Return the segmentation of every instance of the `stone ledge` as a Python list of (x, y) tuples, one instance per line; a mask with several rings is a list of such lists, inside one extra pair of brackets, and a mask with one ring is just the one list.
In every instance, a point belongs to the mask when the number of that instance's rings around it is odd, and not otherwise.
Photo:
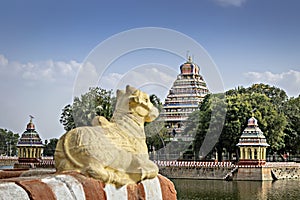
[(172, 182), (164, 176), (160, 175), (153, 179), (145, 180), (137, 184), (128, 185), (120, 188), (117, 188), (112, 185), (101, 182), (92, 178), (86, 177), (81, 174), (76, 172), (60, 173), (60, 174), (48, 172), (44, 172), (39, 175), (33, 175), (28, 171), (0, 171), (0, 177), (2, 178), (0, 181), (0, 197), (4, 197), (8, 200), (29, 199), (85, 199), (89, 200), (94, 199), (106, 200), (107, 199), (115, 199), (119, 200), (126, 199), (147, 199), (160, 200), (158, 199), (169, 200), (176, 199), (176, 191)]

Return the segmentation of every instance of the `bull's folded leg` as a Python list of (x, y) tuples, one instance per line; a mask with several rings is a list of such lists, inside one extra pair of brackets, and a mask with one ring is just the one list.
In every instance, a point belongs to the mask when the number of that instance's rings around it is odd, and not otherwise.
[(109, 183), (114, 184), (118, 187), (120, 187), (123, 185), (130, 183), (135, 183), (134, 181), (130, 180), (130, 179), (126, 173), (123, 173), (115, 170), (108, 167), (104, 167), (100, 164), (95, 164), (97, 165), (92, 164), (88, 166), (81, 172), (91, 177), (102, 181), (106, 183)]
[(150, 161), (149, 163), (149, 161), (143, 165), (140, 166), (142, 175), (141, 176), (141, 180), (147, 179), (151, 179), (156, 177), (158, 175), (158, 171), (159, 171), (157, 166), (152, 162)]

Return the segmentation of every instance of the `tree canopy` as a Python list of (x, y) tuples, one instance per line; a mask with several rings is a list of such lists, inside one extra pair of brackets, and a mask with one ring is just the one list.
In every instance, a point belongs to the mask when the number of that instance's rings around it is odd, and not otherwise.
[[(162, 148), (169, 142), (167, 141), (168, 137), (167, 132), (167, 128), (165, 127), (164, 122), (160, 120), (157, 117), (157, 119), (150, 123), (145, 123), (145, 127), (146, 143), (148, 147), (148, 149), (151, 153), (153, 150), (157, 150)], [(154, 94), (151, 94), (150, 96), (150, 100), (153, 105), (158, 108), (158, 109), (160, 113), (163, 108), (162, 103), (158, 97)]]
[(80, 126), (86, 126), (91, 125), (92, 119), (96, 116), (103, 116), (109, 119), (112, 117), (115, 99), (112, 95), (112, 91), (105, 90), (98, 87), (90, 88), (88, 92), (84, 94), (79, 97), (75, 97), (72, 105), (68, 104), (62, 110), (61, 118), (60, 119), (60, 123), (65, 127), (63, 128), (67, 131)]
[(17, 133), (13, 133), (12, 131), (5, 129), (0, 129), (0, 155), (13, 156), (17, 155), (17, 148), (16, 146), (19, 138), (19, 134)]
[(45, 143), (43, 153), (44, 156), (54, 156), (55, 148), (56, 150), (56, 145), (58, 141), (58, 139), (57, 138), (54, 138), (50, 139), (49, 143), (48, 140), (45, 140)]
[[(239, 88), (227, 91), (225, 96), (226, 108), (226, 115), (223, 109), (217, 108), (216, 105), (222, 105), (221, 103), (223, 99), (222, 96), (214, 94), (206, 96), (198, 111), (194, 112), (189, 118), (190, 123), (187, 126), (186, 131), (187, 133), (192, 132), (195, 134), (194, 149), (196, 157), (199, 158), (199, 151), (202, 152), (201, 149), (204, 143), (204, 139), (207, 138), (208, 134), (214, 133), (214, 134), (209, 137), (218, 136), (213, 131), (207, 132), (214, 127), (216, 131), (220, 128), (214, 124), (212, 128), (211, 125), (216, 119), (212, 118), (212, 113), (214, 109), (214, 116), (219, 117), (225, 114), (225, 120), (224, 124), (219, 123), (219, 126), (223, 126), (221, 129), (221, 133), (214, 147), (215, 147), (218, 153), (220, 161), (223, 149), (225, 149), (230, 155), (237, 150), (236, 144), (237, 144), (242, 132), (247, 125), (247, 120), (253, 115), (258, 120), (258, 124), (260, 128), (264, 133), (270, 146), (270, 151), (280, 151), (285, 148), (286, 144), (285, 137), (285, 133), (287, 122), (287, 117), (283, 112), (287, 99), (286, 93), (282, 90), (277, 88), (262, 84), (256, 84), (248, 88)], [(213, 142), (210, 143), (214, 146)], [(216, 99), (221, 99), (217, 101)]]
[(286, 102), (285, 103), (283, 107), (283, 111), (287, 119), (287, 125), (285, 131), (285, 141), (286, 147), (285, 151), (287, 152), (294, 153), (292, 154), (300, 153), (300, 95), (296, 98), (291, 98)]

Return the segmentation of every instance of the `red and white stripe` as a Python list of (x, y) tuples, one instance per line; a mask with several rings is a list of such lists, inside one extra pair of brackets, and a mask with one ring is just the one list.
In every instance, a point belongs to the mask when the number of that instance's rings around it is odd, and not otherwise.
[(203, 161), (205, 162), (195, 161), (162, 161), (156, 160), (158, 161), (153, 161), (160, 167), (211, 167), (209, 168), (215, 167), (217, 167), (232, 168), (236, 166), (233, 163), (229, 162), (209, 162)]
[(95, 179), (89, 178), (77, 173), (67, 173), (65, 174), (53, 174), (42, 178), (36, 177), (5, 179), (0, 179), (0, 199), (11, 200), (26, 199), (47, 199), (52, 200), (56, 199), (85, 200), (95, 199), (106, 200), (140, 199), (153, 200), (167, 200), (176, 199), (176, 192), (173, 183), (166, 178), (160, 175), (153, 179), (145, 180), (137, 184), (129, 185), (118, 188), (112, 185), (104, 183)]

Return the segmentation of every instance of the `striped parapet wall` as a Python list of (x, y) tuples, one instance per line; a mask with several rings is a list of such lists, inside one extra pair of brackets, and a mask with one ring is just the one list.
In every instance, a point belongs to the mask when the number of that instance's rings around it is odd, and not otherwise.
[(128, 185), (118, 188), (113, 185), (107, 184), (95, 179), (83, 176), (84, 175), (74, 172), (56, 174), (55, 173), (49, 174), (43, 174), (36, 176), (31, 176), (21, 177), (24, 172), (12, 171), (9, 172), (5, 171), (0, 171), (0, 178), (3, 177), (0, 181), (0, 199), (11, 200), (25, 200), (29, 199), (37, 200), (44, 199), (53, 200), (57, 199), (80, 200), (90, 200), (94, 199), (101, 200), (117, 200), (128, 199), (136, 200), (140, 199), (157, 200), (169, 200), (176, 199), (176, 191), (172, 182), (160, 174), (156, 178), (145, 180), (137, 184)]
[(186, 161), (154, 161), (158, 166), (161, 174), (169, 178), (173, 178), (174, 179), (178, 178), (191, 179), (205, 179), (222, 180), (226, 179), (229, 175), (236, 167), (237, 166), (230, 162), (218, 162)]
[(208, 167), (217, 168), (219, 167), (232, 168), (236, 166), (231, 162), (213, 162), (189, 161), (162, 161), (156, 160), (152, 162), (156, 163), (158, 166), (159, 167)]
[(0, 156), (0, 166), (10, 166), (10, 165), (12, 166), (16, 163), (18, 163), (18, 157), (1, 156)]

